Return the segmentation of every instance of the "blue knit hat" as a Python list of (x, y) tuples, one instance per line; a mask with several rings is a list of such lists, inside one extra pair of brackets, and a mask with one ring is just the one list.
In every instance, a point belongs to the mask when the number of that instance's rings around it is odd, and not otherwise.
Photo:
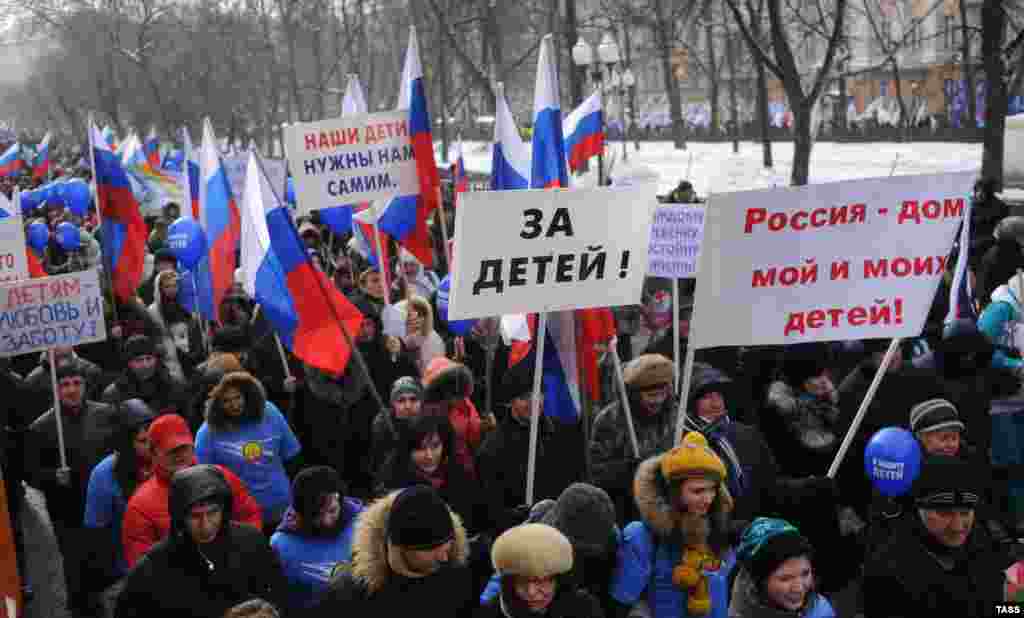
[(737, 553), (737, 558), (749, 572), (755, 581), (759, 583), (769, 576), (781, 564), (791, 558), (803, 556), (810, 557), (813, 552), (811, 545), (795, 526), (782, 519), (758, 517), (743, 532)]

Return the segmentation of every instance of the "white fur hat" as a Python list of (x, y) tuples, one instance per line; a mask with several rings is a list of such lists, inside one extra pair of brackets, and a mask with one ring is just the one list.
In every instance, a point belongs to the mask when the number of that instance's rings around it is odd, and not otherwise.
[(564, 574), (573, 568), (573, 549), (568, 539), (554, 527), (544, 524), (530, 523), (513, 527), (498, 537), (492, 548), (492, 560), (495, 570), (502, 575), (516, 575), (528, 577), (547, 577)]

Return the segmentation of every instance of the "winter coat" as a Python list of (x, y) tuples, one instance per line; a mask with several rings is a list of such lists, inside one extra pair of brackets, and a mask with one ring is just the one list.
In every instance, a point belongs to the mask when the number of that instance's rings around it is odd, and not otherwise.
[[(578, 589), (566, 588), (560, 583), (555, 595), (551, 602), (543, 614), (535, 614), (530, 611), (522, 615), (537, 618), (604, 618), (605, 614), (597, 600), (587, 592)], [(511, 614), (507, 614), (500, 597), (477, 609), (473, 614), (473, 618), (509, 618)]]
[[(447, 505), (459, 516), (465, 527), (472, 534), (489, 528), (487, 502), (479, 484), (468, 476), (458, 462), (446, 456), (441, 466), (444, 482), (442, 486), (435, 488)], [(409, 457), (403, 457), (396, 451), (382, 467), (375, 484), (377, 496), (421, 484), (425, 485), (430, 482), (418, 475)]]
[(673, 445), (679, 402), (670, 396), (656, 415), (639, 414), (637, 397), (631, 397), (631, 411), (639, 449), (639, 459), (634, 456), (629, 436), (627, 422), (619, 402), (613, 403), (599, 413), (594, 423), (588, 447), (593, 483), (607, 492), (615, 503), (619, 521), (626, 521), (635, 518), (630, 492), (634, 475), (640, 460), (671, 449)]
[(832, 606), (826, 598), (816, 592), (810, 592), (805, 607), (798, 611), (789, 611), (768, 605), (763, 601), (755, 583), (746, 570), (741, 568), (735, 580), (732, 590), (729, 611), (729, 618), (836, 618), (836, 613)]
[[(293, 460), (302, 451), (299, 443), (284, 417), (273, 403), (266, 400), (262, 385), (246, 371), (228, 374), (211, 393), (207, 403), (207, 420), (196, 435), (196, 455), (200, 463), (223, 465), (239, 476), (261, 507), (264, 525), (277, 525), (291, 501), (291, 484), (284, 464)], [(244, 408), (241, 418), (236, 421), (228, 419), (223, 409), (223, 393), (230, 388), (238, 388), (244, 397)]]
[(388, 516), (397, 493), (392, 493), (370, 505), (357, 519), (353, 544), (352, 569), (341, 573), (332, 584), (324, 599), (310, 614), (310, 618), (333, 618), (337, 616), (410, 616), (427, 614), (439, 618), (462, 618), (471, 616), (476, 604), (468, 562), (470, 550), (466, 532), (459, 517), (455, 513), (451, 514), (455, 534), (448, 566), (433, 574), (421, 577), (414, 577), (393, 568), (386, 533)]
[[(618, 560), (610, 585), (610, 595), (619, 604), (631, 607), (646, 599), (652, 618), (673, 618), (690, 616), (687, 610), (687, 591), (673, 584), (673, 571), (680, 563), (685, 548), (683, 538), (671, 500), (667, 494), (667, 486), (660, 473), (661, 454), (646, 460), (638, 467), (633, 487), (634, 499), (642, 518), (626, 526), (618, 553)], [(721, 564), (717, 570), (704, 570), (710, 590), (711, 608), (707, 618), (727, 618), (729, 576), (736, 563), (734, 548), (728, 548), (717, 557)], [(727, 494), (720, 494), (713, 506), (711, 516), (725, 522), (732, 502)]]
[(169, 318), (170, 313), (164, 305), (162, 295), (159, 291), (162, 277), (177, 276), (174, 272), (166, 271), (157, 274), (155, 280), (156, 292), (153, 303), (147, 309), (161, 327), (160, 350), (163, 361), (172, 376), (185, 380), (191, 376), (195, 366), (203, 357), (203, 343), (201, 327), (198, 320), (179, 306), (178, 319), (172, 322)]
[[(170, 480), (162, 472), (160, 468), (156, 468), (153, 476), (139, 486), (129, 500), (124, 518), (122, 533), (122, 545), (125, 559), (129, 567), (133, 566), (152, 548), (168, 536), (172, 529), (172, 518), (168, 503), (170, 492)], [(223, 474), (231, 490), (233, 503), (232, 516), (235, 522), (249, 525), (262, 531), (262, 519), (259, 505), (246, 488), (243, 482), (231, 471), (221, 466), (216, 466)]]
[(326, 592), (331, 580), (340, 574), (351, 569), (352, 549), (356, 518), (364, 509), (362, 502), (346, 497), (342, 502), (339, 534), (332, 537), (312, 535), (300, 525), (291, 506), (271, 539), (271, 546), (279, 557), (288, 586), (285, 607), (286, 611), (297, 611), (309, 609), (319, 603)]
[(85, 498), (90, 474), (95, 466), (115, 448), (114, 441), (118, 431), (116, 412), (112, 406), (92, 401), (84, 401), (78, 414), (68, 414), (66, 410), (62, 410), (61, 419), (68, 467), (72, 470), (70, 487), (60, 486), (56, 480), (56, 472), (60, 465), (60, 459), (56, 416), (52, 409), (43, 414), (30, 425), (26, 435), (25, 454), (26, 481), (45, 495), (47, 502), (47, 509), (52, 519), (59, 519), (74, 528), (81, 528), (84, 516)]
[(115, 405), (130, 399), (141, 399), (158, 415), (173, 413), (186, 417), (189, 413), (189, 395), (187, 384), (181, 379), (174, 377), (167, 368), (158, 360), (157, 371), (151, 379), (141, 382), (135, 377), (130, 369), (126, 368), (119, 377), (104, 390), (102, 397), (103, 401)]
[(785, 381), (779, 380), (771, 384), (760, 424), (766, 435), (781, 469), (789, 475), (819, 474), (828, 468), (842, 438), (836, 431), (840, 413), (837, 402), (827, 401), (796, 389)]
[(197, 365), (189, 383), (190, 397), (188, 407), (188, 414), (181, 414), (189, 423), (190, 428), (195, 433), (205, 420), (206, 406), (210, 393), (227, 373), (244, 369), (237, 354), (215, 352), (205, 361)]
[[(29, 391), (34, 409), (30, 412), (32, 421), (53, 405), (53, 393), (48, 353), (44, 352), (40, 356), (39, 364), (24, 378), (24, 383)], [(85, 377), (85, 399), (99, 401), (106, 384), (104, 372), (99, 366), (72, 351), (70, 362), (75, 364)]]
[(976, 274), (977, 289), (975, 295), (983, 305), (987, 305), (996, 289), (1007, 282), (1015, 275), (1018, 268), (1024, 268), (1024, 253), (1016, 237), (999, 238), (995, 244), (987, 250), (982, 258)]
[(1001, 553), (982, 541), (977, 526), (971, 533), (964, 547), (952, 556), (947, 551), (937, 550), (916, 511), (907, 514), (897, 526), (889, 541), (866, 561), (862, 588), (865, 618), (905, 618), (934, 615), (949, 616), (991, 616), (995, 604), (1003, 600), (1004, 569), (1009, 566)]
[[(528, 465), (530, 422), (521, 422), (508, 413), (496, 429), (484, 441), (477, 456), (480, 485), (487, 497), (489, 520), (503, 530), (521, 522), (510, 521), (506, 515), (513, 509), (525, 503), (525, 482)], [(584, 480), (582, 436), (578, 426), (565, 424), (546, 416), (539, 418), (536, 463), (534, 500), (556, 499), (564, 489), (574, 482)]]
[(1021, 350), (1017, 342), (1019, 337), (1017, 333), (1024, 318), (1020, 299), (1010, 287), (1004, 284), (999, 286), (991, 295), (992, 302), (984, 310), (978, 320), (978, 329), (997, 347), (992, 359), (992, 366), (996, 368), (1007, 368), (1016, 370), (1024, 366), (1024, 362), (1021, 358)]
[[(264, 536), (256, 529), (230, 521), (232, 499), (227, 480), (212, 472), (210, 468), (188, 470), (193, 474), (184, 479), (178, 476), (169, 497), (169, 511), (173, 514), (170, 534), (150, 551), (135, 567), (126, 578), (117, 603), (115, 618), (178, 618), (185, 616), (200, 618), (221, 618), (228, 609), (251, 598), (262, 598), (276, 605), (281, 605), (286, 587), (277, 556), (267, 544)], [(187, 532), (185, 520), (192, 505), (211, 499), (225, 499), (228, 505), (220, 536), (200, 549)]]
[(479, 447), (483, 437), (480, 415), (470, 398), (474, 389), (474, 377), (465, 366), (442, 357), (432, 361), (423, 378), (424, 390), (423, 413), (447, 416), (456, 436), (455, 452), (458, 460), (471, 478), (477, 478), (474, 454)]

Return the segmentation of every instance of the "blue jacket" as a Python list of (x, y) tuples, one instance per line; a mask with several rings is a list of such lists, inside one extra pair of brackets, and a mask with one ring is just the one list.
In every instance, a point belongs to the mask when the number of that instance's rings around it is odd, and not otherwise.
[[(661, 456), (656, 456), (645, 461), (638, 467), (634, 484), (634, 497), (643, 520), (630, 523), (625, 529), (610, 587), (610, 596), (623, 605), (631, 606), (645, 598), (653, 618), (672, 618), (687, 617), (687, 592), (674, 585), (672, 581), (673, 570), (680, 562), (684, 548), (675, 529), (675, 520), (672, 515), (669, 498), (663, 494), (658, 472)], [(721, 566), (717, 571), (705, 571), (710, 588), (711, 610), (705, 618), (727, 618), (729, 596), (728, 583), (731, 572), (735, 565), (735, 552), (730, 549), (720, 556)], [(718, 509), (731, 509), (731, 499), (722, 486), (725, 497), (720, 496), (715, 503)]]
[(978, 327), (990, 342), (998, 347), (992, 358), (992, 367), (997, 368), (1004, 368), (1015, 369), (1024, 365), (1024, 361), (1010, 357), (1005, 350), (1014, 348), (1013, 335), (1013, 327), (1021, 321), (1023, 312), (1020, 303), (1011, 289), (1006, 285), (1002, 285), (995, 290), (992, 295), (992, 302), (985, 309), (979, 318)]
[(85, 528), (111, 528), (112, 543), (115, 550), (114, 559), (115, 575), (125, 575), (128, 571), (128, 566), (125, 560), (122, 543), (122, 525), (127, 505), (127, 501), (114, 474), (115, 453), (104, 458), (91, 472), (87, 488), (84, 524)]
[(299, 529), (291, 507), (286, 511), (284, 519), (271, 539), (271, 545), (280, 559), (283, 572), (288, 583), (287, 605), (290, 612), (314, 607), (322, 598), (334, 576), (351, 568), (352, 542), (356, 518), (363, 509), (362, 502), (346, 497), (343, 502), (341, 515), (342, 529), (338, 536), (326, 538), (307, 535)]

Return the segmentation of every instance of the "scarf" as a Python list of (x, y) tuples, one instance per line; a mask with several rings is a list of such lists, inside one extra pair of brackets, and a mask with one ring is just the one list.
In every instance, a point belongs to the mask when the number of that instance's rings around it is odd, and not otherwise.
[(684, 424), (684, 429), (701, 433), (707, 440), (713, 451), (722, 458), (728, 469), (727, 480), (728, 488), (735, 500), (743, 496), (746, 486), (746, 480), (738, 457), (727, 435), (728, 430), (733, 422), (727, 413), (711, 423), (696, 415), (687, 414)]

